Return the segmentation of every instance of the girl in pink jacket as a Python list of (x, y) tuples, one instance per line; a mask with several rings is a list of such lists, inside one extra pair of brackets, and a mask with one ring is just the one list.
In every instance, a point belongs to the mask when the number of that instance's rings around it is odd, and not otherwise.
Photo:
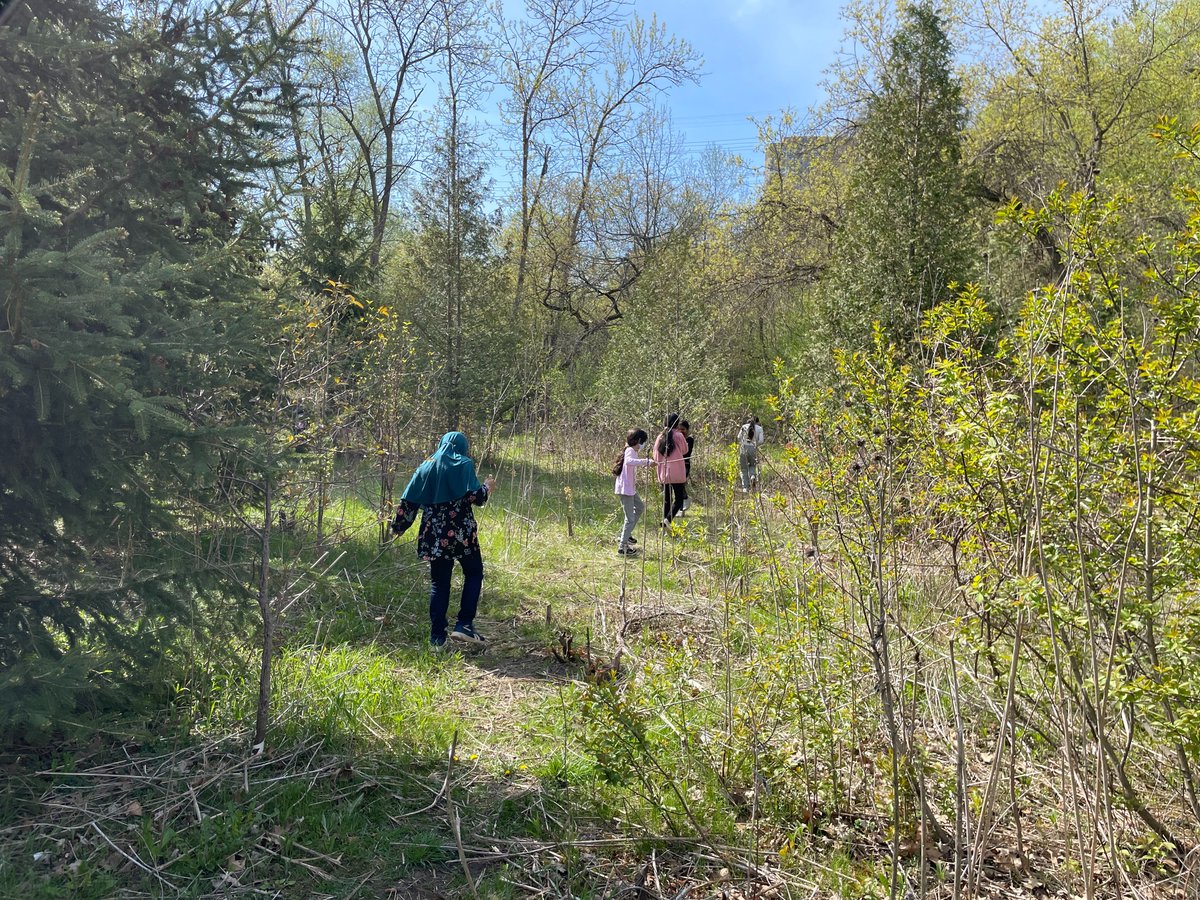
[(657, 478), (664, 491), (664, 497), (662, 527), (669, 527), (672, 519), (682, 511), (687, 496), (685, 483), (687, 479), (685, 457), (687, 450), (686, 436), (678, 429), (680, 418), (678, 414), (670, 414), (666, 419), (663, 431), (655, 442), (653, 456), (657, 470)]
[(647, 433), (641, 429), (631, 429), (627, 434), (625, 447), (621, 456), (614, 462), (613, 473), (615, 477), (615, 492), (621, 501), (624, 513), (624, 524), (618, 542), (618, 554), (625, 556), (636, 554), (636, 540), (633, 536), (634, 529), (645, 508), (636, 488), (636, 468), (653, 464), (653, 459), (640, 457), (639, 452), (648, 438)]

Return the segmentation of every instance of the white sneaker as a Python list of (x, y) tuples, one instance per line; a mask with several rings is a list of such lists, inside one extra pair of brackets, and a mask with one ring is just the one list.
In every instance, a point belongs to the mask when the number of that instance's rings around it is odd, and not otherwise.
[(474, 629), (472, 625), (467, 625), (457, 624), (449, 636), (451, 640), (480, 647), (486, 645), (486, 639)]

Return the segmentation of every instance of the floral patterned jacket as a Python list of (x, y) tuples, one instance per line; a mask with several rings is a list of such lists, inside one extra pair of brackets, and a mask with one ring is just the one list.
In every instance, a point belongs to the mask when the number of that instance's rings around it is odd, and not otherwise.
[(415, 521), (418, 511), (422, 511), (422, 521), (418, 535), (417, 550), (418, 556), (426, 561), (440, 558), (459, 559), (477, 553), (480, 549), (472, 506), (485, 504), (488, 499), (488, 490), (485, 486), (468, 493), (457, 500), (422, 507), (402, 499), (391, 525), (392, 531), (398, 535), (403, 534)]

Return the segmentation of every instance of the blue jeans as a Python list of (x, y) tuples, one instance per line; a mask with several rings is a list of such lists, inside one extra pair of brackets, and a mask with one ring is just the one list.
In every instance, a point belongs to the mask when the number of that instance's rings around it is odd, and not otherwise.
[[(447, 631), (447, 616), (454, 559), (436, 558), (430, 561), (431, 588), (430, 603), (431, 636), (445, 638)], [(475, 617), (481, 592), (484, 574), (482, 557), (478, 550), (459, 560), (463, 571), (464, 578), (459, 610), (456, 625), (471, 625)]]

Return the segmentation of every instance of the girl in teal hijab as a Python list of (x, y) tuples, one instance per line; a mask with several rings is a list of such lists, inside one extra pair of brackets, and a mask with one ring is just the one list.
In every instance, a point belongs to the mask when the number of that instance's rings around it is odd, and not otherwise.
[(418, 467), (402, 495), (402, 500), (407, 500), (420, 506), (428, 506), (457, 499), (481, 486), (472, 460), (466, 455), (469, 445), (465, 435), (457, 430), (444, 435), (435, 453)]
[(459, 561), (464, 574), (463, 590), (455, 626), (448, 638), (460, 643), (482, 647), (486, 641), (473, 626), (483, 582), (483, 565), (472, 506), (485, 504), (496, 482), (490, 477), (480, 484), (473, 461), (466, 455), (470, 445), (464, 433), (453, 431), (444, 435), (435, 453), (417, 468), (404, 491), (392, 525), (393, 533), (403, 534), (413, 523), (419, 510), (422, 516), (417, 545), (418, 556), (430, 562), (431, 583), (430, 604), (431, 644), (435, 650), (443, 649), (447, 640), (447, 616), (451, 579), (455, 560)]

